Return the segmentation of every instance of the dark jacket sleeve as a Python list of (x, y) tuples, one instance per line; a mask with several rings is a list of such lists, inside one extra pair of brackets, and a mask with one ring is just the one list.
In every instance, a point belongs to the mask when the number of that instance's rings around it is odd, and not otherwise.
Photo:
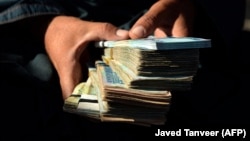
[(65, 14), (66, 10), (64, 9), (62, 5), (60, 5), (58, 1), (54, 0), (9, 0), (1, 0), (0, 3), (0, 25), (1, 25), (13, 22), (27, 18), (32, 17), (44, 15), (54, 15)]
[(81, 0), (83, 1), (75, 0), (10, 0), (1, 0), (0, 3), (0, 25), (13, 22), (24, 19), (28, 18), (33, 17), (48, 15), (66, 15), (78, 17), (84, 19), (91, 19), (89, 18), (91, 14), (91, 13), (95, 13), (96, 10), (100, 3), (95, 1), (89, 0)]

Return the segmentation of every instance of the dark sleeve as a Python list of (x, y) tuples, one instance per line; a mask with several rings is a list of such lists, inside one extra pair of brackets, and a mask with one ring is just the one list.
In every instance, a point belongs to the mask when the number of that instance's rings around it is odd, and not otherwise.
[(1, 0), (0, 3), (0, 25), (17, 21), (28, 18), (47, 15), (66, 15), (78, 17), (84, 19), (89, 19), (91, 13), (95, 12), (95, 11), (100, 4), (100, 2), (84, 0), (81, 1), (77, 0), (11, 0), (13, 1), (7, 0)]
[(53, 18), (58, 15), (66, 15), (78, 17), (86, 17), (88, 12), (86, 12), (87, 3), (83, 0), (82, 1), (76, 0), (18, 0), (0, 0), (0, 29), (1, 33), (0, 37), (0, 41), (6, 41), (8, 43), (5, 39), (12, 40), (19, 40), (24, 41), (23, 37), (29, 38), (33, 38), (39, 42), (43, 42), (44, 34), (48, 25)]
[(58, 1), (54, 0), (11, 0), (13, 1), (7, 0), (2, 0), (0, 3), (0, 25), (6, 24), (7, 23), (11, 23), (20, 20), (25, 19), (30, 17), (34, 17), (46, 15), (57, 15), (66, 13), (66, 11), (63, 7)]

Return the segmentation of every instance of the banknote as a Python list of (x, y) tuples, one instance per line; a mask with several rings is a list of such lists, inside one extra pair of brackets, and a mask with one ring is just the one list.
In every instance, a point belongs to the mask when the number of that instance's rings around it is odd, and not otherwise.
[(207, 39), (191, 37), (185, 37), (177, 38), (173, 37), (161, 38), (155, 38), (151, 36), (150, 38), (124, 40), (120, 41), (104, 41), (96, 42), (96, 47), (104, 48), (104, 53), (101, 60), (96, 60), (94, 66), (89, 67), (89, 77), (86, 82), (81, 83), (76, 86), (70, 97), (65, 100), (64, 109), (66, 111), (78, 114), (105, 122), (124, 122), (142, 125), (163, 125), (166, 121), (166, 115), (170, 108), (172, 97), (171, 91), (175, 90), (179, 90), (183, 91), (190, 90), (193, 79), (199, 67), (199, 50), (202, 48), (207, 48), (211, 47), (211, 40)]
[(115, 41), (100, 41), (95, 43), (95, 46), (98, 47), (111, 47), (109, 48), (118, 47), (126, 47), (142, 49), (157, 50), (172, 50), (179, 49), (198, 48), (206, 48), (211, 47), (211, 43), (210, 39), (199, 38), (195, 37), (172, 37), (156, 38), (152, 36), (148, 37), (150, 38), (134, 39), (125, 40)]
[(106, 103), (104, 104), (100, 104), (100, 109), (102, 109), (100, 113), (101, 119), (102, 121), (123, 122), (128, 122), (144, 124), (163, 124), (166, 120), (165, 116), (169, 109), (171, 98), (171, 93), (168, 91), (151, 91), (135, 89), (126, 88), (122, 81), (115, 72), (113, 72), (111, 68), (106, 64), (102, 61), (96, 61), (96, 71), (91, 71), (93, 72), (89, 76), (93, 79), (93, 83), (97, 83), (96, 85), (100, 92), (98, 100), (101, 103)]
[(74, 89), (70, 97), (67, 98), (64, 102), (63, 110), (68, 112), (73, 113), (87, 117), (98, 119), (100, 118), (99, 111), (99, 106), (97, 98), (96, 91), (91, 83), (91, 79), (88, 79), (87, 82), (82, 82), (77, 85)]
[(180, 50), (160, 51), (145, 50), (130, 48), (121, 47), (117, 47), (115, 48), (105, 48), (104, 50), (104, 54), (102, 58), (105, 63), (109, 64), (110, 60), (115, 60), (117, 61), (135, 73), (136, 75), (141, 76), (177, 76), (192, 75), (196, 74), (197, 70), (199, 66), (199, 50), (197, 49)]
[(166, 121), (166, 114), (169, 110), (171, 98), (171, 93), (168, 91), (153, 91), (134, 89), (126, 88), (123, 82), (118, 76), (108, 65), (101, 61), (96, 61), (96, 68), (89, 67), (89, 77), (86, 82), (79, 83), (73, 91), (71, 96), (65, 100), (64, 107), (64, 111), (80, 115), (88, 118), (98, 120), (104, 122), (119, 122), (142, 125), (144, 126), (159, 125), (163, 125)]
[(110, 66), (119, 76), (122, 80), (126, 86), (126, 87), (138, 89), (155, 90), (166, 90), (170, 91), (174, 90), (183, 91), (190, 90), (194, 75), (186, 76), (178, 76), (158, 77), (150, 77), (138, 76), (131, 71), (131, 70), (120, 63), (114, 60), (111, 60), (109, 64), (110, 64)]
[[(152, 90), (136, 89), (132, 89), (128, 87), (125, 84), (121, 78), (121, 77), (118, 76), (117, 72), (113, 71), (109, 65), (107, 65), (102, 61), (96, 61), (97, 72), (102, 84), (103, 89), (104, 89), (111, 93), (113, 91), (111, 90), (116, 91), (120, 94), (123, 95), (127, 94), (133, 96), (149, 97), (156, 98), (169, 99), (169, 98), (171, 95), (170, 91), (164, 90), (156, 90), (158, 89)], [(105, 97), (104, 95), (103, 99)]]

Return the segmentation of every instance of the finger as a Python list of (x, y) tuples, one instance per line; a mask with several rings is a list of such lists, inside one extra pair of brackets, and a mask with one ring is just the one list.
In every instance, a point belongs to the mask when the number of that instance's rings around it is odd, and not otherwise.
[(169, 36), (171, 36), (171, 32), (170, 34), (169, 29), (168, 31), (164, 29), (160, 28), (156, 28), (156, 30), (154, 32), (154, 36), (157, 38), (161, 38)]
[[(178, 37), (190, 36), (192, 35), (193, 25), (194, 14), (193, 3), (188, 1), (185, 1), (185, 2), (182, 7), (182, 11), (176, 20), (173, 27), (172, 34), (173, 36)], [(188, 7), (190, 8), (187, 8)]]

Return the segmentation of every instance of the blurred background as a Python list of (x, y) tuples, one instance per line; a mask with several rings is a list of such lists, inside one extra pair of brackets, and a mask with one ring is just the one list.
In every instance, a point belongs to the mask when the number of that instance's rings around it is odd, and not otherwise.
[(244, 29), (242, 30), (249, 31), (250, 33), (250, 0), (246, 0), (247, 2), (247, 6), (246, 4), (247, 7), (246, 12), (246, 16), (245, 20)]

